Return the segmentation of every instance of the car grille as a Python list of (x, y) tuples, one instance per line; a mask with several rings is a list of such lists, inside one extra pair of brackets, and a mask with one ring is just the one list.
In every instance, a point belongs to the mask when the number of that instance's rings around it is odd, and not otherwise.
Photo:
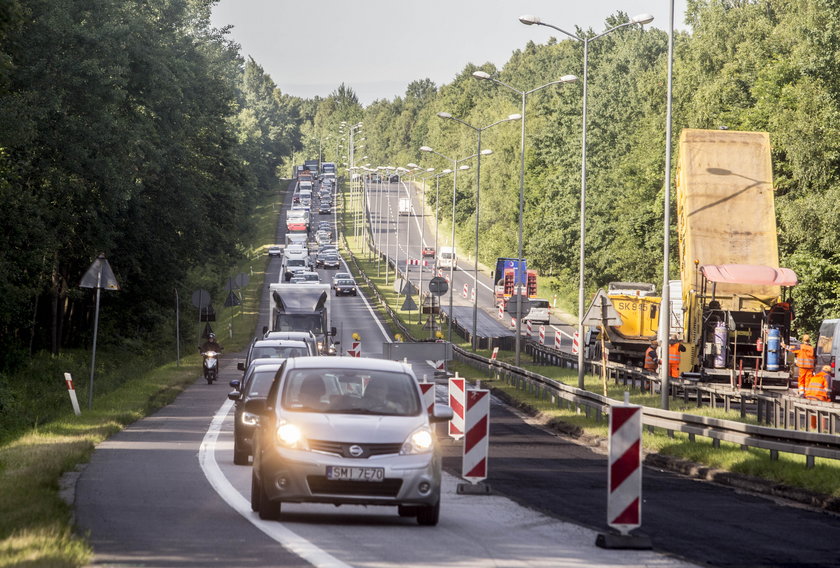
[[(365, 459), (374, 456), (394, 454), (399, 454), (402, 446), (402, 443), (378, 444), (360, 444), (315, 440), (308, 440), (310, 449), (314, 451), (328, 453), (347, 458), (352, 458)], [(359, 446), (363, 451), (361, 455), (357, 456), (352, 456), (349, 450), (350, 446)]]
[(313, 476), (307, 476), (307, 481), (310, 491), (313, 495), (318, 494), (325, 494), (359, 496), (390, 497), (396, 497), (400, 490), (402, 483), (402, 479), (386, 479), (381, 482), (343, 481), (337, 481), (329, 480), (324, 476)]

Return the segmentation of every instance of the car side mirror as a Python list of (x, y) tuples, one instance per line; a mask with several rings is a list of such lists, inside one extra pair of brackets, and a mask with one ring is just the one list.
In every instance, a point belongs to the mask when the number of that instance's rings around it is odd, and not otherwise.
[(234, 401), (239, 400), (241, 394), (238, 390), (234, 390), (227, 394), (228, 399)]
[(337, 334), (337, 328), (335, 327), (331, 327), (330, 330), (330, 335), (332, 336), (336, 336)]
[(432, 411), (429, 417), (431, 423), (446, 422), (452, 420), (454, 413), (451, 407), (445, 404), (435, 403)]
[(238, 380), (234, 379), (229, 382), (229, 386), (235, 389), (240, 390), (241, 384), (240, 380)]

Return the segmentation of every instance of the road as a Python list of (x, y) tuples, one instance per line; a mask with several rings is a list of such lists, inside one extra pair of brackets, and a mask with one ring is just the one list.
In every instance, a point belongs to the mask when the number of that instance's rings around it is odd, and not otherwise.
[[(210, 386), (198, 380), (169, 406), (127, 428), (99, 446), (77, 484), (75, 512), (79, 531), (88, 535), (95, 552), (95, 566), (383, 566), (534, 567), (575, 566), (686, 566), (690, 563), (719, 566), (839, 566), (840, 519), (832, 515), (649, 469), (645, 470), (642, 532), (650, 536), (656, 551), (609, 551), (594, 546), (596, 533), (606, 531), (606, 458), (602, 453), (546, 431), (495, 401), (491, 409), (489, 479), (493, 495), (459, 495), (454, 492), (460, 467), (460, 444), (444, 438), (446, 476), (440, 525), (419, 528), (413, 520), (399, 517), (393, 508), (336, 507), (315, 505), (285, 505), (283, 522), (260, 521), (249, 509), (250, 467), (232, 465), (232, 427), (226, 382), (242, 374), (235, 369), (236, 356), (224, 358), (219, 383)], [(365, 338), (374, 337), (379, 326), (360, 298), (334, 298), (335, 313), (345, 324), (345, 337), (353, 329), (362, 329)], [(372, 338), (362, 350), (367, 355), (381, 354), (381, 343)], [(445, 397), (445, 385), (438, 385), (438, 398)], [(269, 268), (276, 272), (280, 264), (273, 260)]]

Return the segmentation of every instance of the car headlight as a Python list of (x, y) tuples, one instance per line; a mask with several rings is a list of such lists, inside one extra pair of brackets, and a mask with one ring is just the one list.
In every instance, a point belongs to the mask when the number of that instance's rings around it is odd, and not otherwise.
[(302, 432), (299, 427), (291, 423), (283, 421), (278, 426), (276, 430), (276, 436), (278, 443), (289, 448), (300, 449), (306, 449), (306, 442)]
[(257, 426), (259, 420), (259, 416), (250, 412), (244, 411), (241, 416), (241, 423), (246, 426)]
[(427, 453), (432, 452), (434, 445), (434, 438), (432, 432), (428, 427), (424, 426), (411, 433), (403, 444), (399, 454), (403, 455), (407, 455)]

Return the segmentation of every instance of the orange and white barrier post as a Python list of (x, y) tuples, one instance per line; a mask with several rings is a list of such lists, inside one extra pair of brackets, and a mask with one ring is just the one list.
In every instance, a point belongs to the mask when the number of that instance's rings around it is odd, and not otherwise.
[(462, 294), (462, 296), (463, 298), (467, 298), (469, 293), (469, 286), (466, 282), (463, 287)]
[(64, 376), (73, 409), (76, 416), (80, 416), (81, 413), (75, 389), (73, 383), (72, 377), (70, 373), (64, 373)]
[(540, 324), (539, 329), (539, 344), (541, 345), (545, 345), (545, 326)]
[(449, 424), (449, 436), (456, 440), (461, 439), (464, 435), (464, 417), (465, 397), (466, 387), (464, 378), (459, 377), (457, 374), (449, 379), (449, 404), (453, 411), (453, 417)]
[(619, 405), (611, 407), (610, 420), (608, 490), (608, 525), (625, 535), (641, 525), (641, 497), (642, 479), (641, 456), (642, 416), (641, 407), (636, 405)]
[(554, 343), (554, 348), (559, 350), (561, 348), (562, 336), (560, 332), (560, 331), (555, 330)]
[(572, 346), (572, 353), (574, 354), (578, 354), (579, 352), (579, 332), (575, 331), (573, 335)]
[(480, 389), (468, 390), (466, 394), (465, 427), (466, 434), (463, 447), (462, 478), (474, 484), (487, 478), (487, 466), (489, 443), (489, 424), (490, 396), (488, 390)]
[(351, 348), (347, 352), (348, 356), (360, 358), (361, 356), (361, 341), (355, 341), (355, 340), (351, 342)]
[(498, 319), (503, 319), (504, 317), (504, 304), (502, 303), (500, 303), (498, 307)]
[(526, 330), (529, 337), (532, 335), (532, 324), (531, 320), (527, 320), (526, 323)]
[(425, 382), (419, 383), (421, 390), (423, 403), (427, 411), (427, 413), (432, 414), (434, 408), (435, 400), (435, 382), (428, 383), (430, 382)]
[(499, 347), (497, 345), (495, 348), (494, 346), (491, 356), (490, 360), (494, 361), (498, 358), (497, 357), (499, 351)]
[(470, 295), (470, 299), (471, 301), (475, 301), (476, 299), (476, 287), (472, 288)]

